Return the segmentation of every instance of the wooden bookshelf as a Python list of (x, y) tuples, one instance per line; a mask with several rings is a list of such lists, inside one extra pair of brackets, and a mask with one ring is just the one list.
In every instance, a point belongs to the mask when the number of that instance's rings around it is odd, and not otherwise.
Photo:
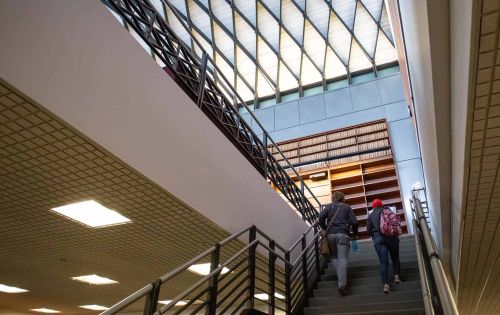
[[(279, 143), (279, 147), (292, 164), (311, 161), (311, 164), (303, 165), (296, 168), (300, 175), (323, 205), (330, 203), (332, 191), (340, 190), (345, 194), (346, 202), (350, 204), (358, 219), (360, 238), (368, 238), (366, 227), (368, 214), (372, 210), (371, 204), (374, 199), (381, 199), (385, 205), (396, 207), (396, 212), (401, 218), (404, 233), (407, 233), (407, 223), (395, 163), (393, 158), (386, 120), (379, 120), (372, 122)], [(337, 159), (328, 159), (343, 154), (360, 152), (348, 157)], [(275, 157), (280, 163), (284, 162), (275, 149), (270, 148)], [(363, 151), (380, 148), (380, 150), (370, 153), (363, 153)], [(305, 197), (312, 199), (308, 192)], [(311, 200), (312, 204), (317, 204)]]

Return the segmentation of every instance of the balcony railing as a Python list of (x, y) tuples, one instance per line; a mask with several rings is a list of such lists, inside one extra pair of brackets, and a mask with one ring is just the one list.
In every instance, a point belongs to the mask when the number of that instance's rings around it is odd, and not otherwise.
[[(149, 48), (156, 61), (162, 64), (167, 73), (174, 79), (194, 102), (244, 155), (264, 177), (273, 183), (309, 224), (313, 224), (317, 218), (321, 204), (292, 165), (284, 155), (259, 121), (225, 76), (195, 37), (191, 37), (195, 50), (201, 52), (201, 58), (177, 36), (162, 16), (148, 0), (103, 0), (103, 2), (122, 18), (126, 26), (133, 29)], [(259, 135), (254, 131), (237, 110), (238, 106), (246, 108), (251, 117), (263, 134)], [(286, 164), (282, 166), (269, 151), (270, 147), (275, 152), (279, 152)], [(177, 9), (166, 1), (162, 1), (174, 14), (178, 16)], [(287, 171), (298, 178), (298, 185), (291, 179)], [(305, 196), (305, 189), (309, 192), (315, 205)], [(179, 18), (184, 28), (188, 29), (183, 20)]]

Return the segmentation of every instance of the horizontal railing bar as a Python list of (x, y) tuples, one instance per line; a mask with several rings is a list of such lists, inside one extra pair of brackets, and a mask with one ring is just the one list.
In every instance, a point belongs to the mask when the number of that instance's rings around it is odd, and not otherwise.
[(151, 292), (153, 288), (153, 284), (148, 284), (131, 295), (127, 297), (110, 308), (102, 313), (103, 315), (114, 314), (122, 310), (126, 307), (135, 302), (139, 299), (145, 296)]
[(240, 292), (240, 293), (235, 296), (221, 312), (220, 314), (224, 314), (229, 308), (230, 307), (250, 288), (249, 287), (247, 284)]
[(237, 311), (246, 303), (249, 298), (247, 297), (246, 296), (244, 300), (242, 300), (242, 301), (233, 311), (230, 315), (232, 315), (236, 314)]
[[(234, 291), (235, 290), (231, 291), (222, 298), (221, 299), (217, 301), (217, 307), (218, 307), (224, 304), (224, 303), (229, 297), (233, 295)], [(248, 280), (248, 277), (244, 277), (238, 282), (234, 289), (236, 289), (240, 287), (244, 282)]]
[[(256, 231), (265, 238), (269, 241), (273, 240), (272, 238), (268, 236), (268, 235), (258, 228), (256, 228)], [(276, 243), (275, 242), (275, 246), (284, 252), (286, 252), (286, 250), (280, 245)]]
[(271, 253), (277, 258), (281, 260), (286, 264), (291, 265), (291, 263), (279, 254), (277, 253), (273, 250), (267, 246), (267, 245), (260, 242), (259, 241), (260, 246), (261, 246), (265, 249), (270, 253)]
[(202, 303), (191, 312), (190, 315), (194, 315), (198, 313), (200, 310), (206, 306), (207, 306), (208, 302), (209, 301), (205, 301)]
[[(243, 269), (234, 276), (228, 281), (222, 287), (218, 289), (218, 293), (223, 291), (237, 279), (246, 271), (248, 271), (245, 269)], [(248, 276), (245, 277), (248, 279)]]
[(215, 251), (215, 247), (212, 247), (187, 262), (180, 266), (163, 276), (159, 278), (162, 284), (166, 282), (175, 276), (203, 258), (206, 257)]
[(239, 232), (228, 237), (220, 242), (219, 241), (220, 246), (222, 246), (235, 239), (251, 229), (254, 226), (252, 225), (246, 228), (245, 228)]
[[(228, 268), (228, 271), (224, 274), (222, 274), (219, 278), (219, 283), (223, 283), (221, 282), (227, 277), (235, 270), (240, 267), (243, 263), (245, 263), (248, 258), (248, 255), (247, 255), (242, 259), (235, 265), (230, 268)], [(243, 269), (241, 270), (245, 270), (247, 269)]]
[(186, 303), (186, 304), (176, 311), (176, 315), (180, 313), (191, 305), (196, 301), (201, 298), (204, 294), (206, 294), (209, 289), (208, 287), (201, 291), (189, 300)]

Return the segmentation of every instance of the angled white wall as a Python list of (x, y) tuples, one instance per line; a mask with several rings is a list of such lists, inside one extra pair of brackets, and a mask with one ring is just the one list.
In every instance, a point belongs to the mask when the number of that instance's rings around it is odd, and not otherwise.
[(0, 3), (0, 77), (64, 120), (91, 139), (229, 232), (235, 232), (253, 223), (285, 246), (290, 245), (307, 226), (271, 188), (257, 171), (196, 106), (177, 85), (144, 51), (98, 0), (81, 1), (35, 0), (5, 0)]

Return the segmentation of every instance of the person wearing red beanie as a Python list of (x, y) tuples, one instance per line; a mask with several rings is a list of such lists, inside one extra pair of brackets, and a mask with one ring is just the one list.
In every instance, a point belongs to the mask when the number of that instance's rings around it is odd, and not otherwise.
[(384, 293), (389, 293), (390, 289), (389, 282), (389, 255), (391, 259), (394, 271), (394, 282), (399, 285), (400, 281), (399, 275), (400, 273), (399, 246), (399, 237), (395, 236), (386, 236), (381, 233), (380, 228), (380, 221), (381, 215), (384, 210), (384, 205), (381, 199), (374, 199), (372, 202), (373, 209), (369, 215), (367, 221), (367, 231), (371, 236), (379, 258), (380, 268), (380, 272), (383, 284), (383, 289)]

